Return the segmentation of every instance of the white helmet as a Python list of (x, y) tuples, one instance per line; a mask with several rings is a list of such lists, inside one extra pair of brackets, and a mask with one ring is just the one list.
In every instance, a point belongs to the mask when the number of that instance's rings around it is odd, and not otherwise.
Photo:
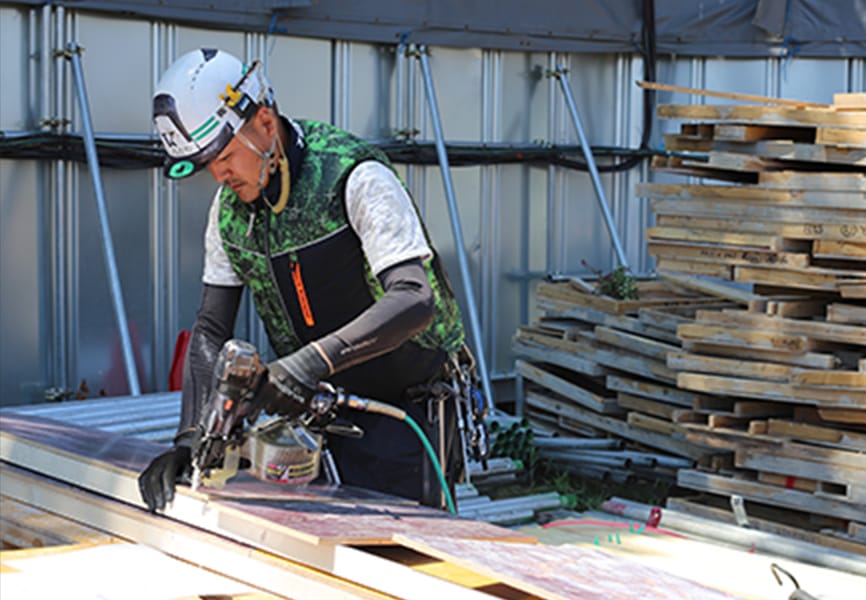
[(256, 113), (260, 106), (273, 106), (273, 91), (258, 60), (248, 67), (235, 57), (225, 51), (213, 49), (198, 49), (183, 55), (170, 66), (160, 79), (153, 100), (153, 121), (168, 155), (164, 171), (166, 176), (177, 179), (189, 176), (203, 168), (222, 151), (241, 126)]

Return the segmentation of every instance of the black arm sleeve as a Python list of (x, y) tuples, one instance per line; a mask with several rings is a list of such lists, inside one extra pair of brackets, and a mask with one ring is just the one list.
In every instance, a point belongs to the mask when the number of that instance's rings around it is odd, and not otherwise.
[(223, 345), (232, 335), (243, 288), (218, 286), (204, 284), (201, 302), (191, 334), (188, 348), (184, 363), (181, 417), (179, 428), (179, 433), (194, 427), (198, 424), (201, 411), (210, 393), (214, 363)]
[(378, 276), (385, 290), (385, 295), (368, 308), (355, 319), (340, 329), (320, 339), (315, 342), (324, 354), (334, 373), (371, 359), (394, 349), (427, 326), (432, 321), (434, 314), (434, 304), (433, 293), (421, 260), (412, 259), (385, 269)]

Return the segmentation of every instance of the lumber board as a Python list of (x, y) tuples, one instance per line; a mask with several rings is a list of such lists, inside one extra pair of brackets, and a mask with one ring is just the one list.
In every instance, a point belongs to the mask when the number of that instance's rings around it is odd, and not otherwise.
[(675, 422), (682, 418), (685, 413), (690, 413), (692, 412), (676, 405), (624, 393), (617, 393), (617, 401), (619, 406), (626, 410), (638, 412)]
[(858, 279), (859, 280), (845, 281), (841, 281), (837, 282), (837, 287), (842, 298), (851, 299), (866, 299), (866, 280)]
[[(35, 598), (173, 598), (216, 597), (226, 600), (278, 600), (288, 597), (263, 592), (252, 586), (179, 560), (142, 545), (123, 542), (67, 546), (47, 552), (43, 550), (22, 550), (2, 553), (3, 579), (3, 595), (5, 600), (29, 600)], [(159, 573), (159, 577), (143, 578), (143, 573)], [(135, 591), (130, 590), (131, 581), (137, 582)]]
[(812, 251), (812, 255), (817, 258), (858, 261), (862, 262), (866, 262), (866, 244), (842, 241), (816, 240), (813, 244)]
[(866, 345), (866, 330), (860, 327), (843, 324), (797, 319), (790, 319), (757, 314), (734, 309), (719, 311), (707, 311), (699, 310), (696, 315), (696, 320), (701, 323), (745, 327), (753, 328), (771, 332), (777, 332), (795, 336), (806, 336), (812, 339), (858, 345)]
[(526, 395), (526, 404), (559, 416), (648, 446), (666, 451), (672, 454), (701, 461), (718, 452), (714, 449), (686, 442), (682, 440), (631, 427), (626, 421), (588, 411), (570, 402), (536, 390), (529, 390)]
[(11, 548), (37, 548), (76, 544), (99, 544), (120, 541), (115, 537), (95, 528), (34, 507), (8, 496), (0, 495), (0, 542), (4, 551)]
[[(745, 93), (711, 90), (681, 86), (657, 82), (639, 80), (635, 82), (641, 88), (660, 91), (686, 93), (692, 95), (721, 98), (740, 101), (787, 106), (798, 108), (808, 107), (828, 109), (832, 106), (823, 103), (765, 96)], [(856, 102), (843, 97), (840, 102)], [(834, 95), (834, 105), (837, 104)]]
[(853, 241), (857, 243), (866, 243), (866, 225), (861, 226), (856, 220), (852, 223), (826, 223), (819, 220), (810, 220), (804, 219), (799, 223), (775, 222), (759, 218), (755, 220), (743, 215), (707, 215), (705, 211), (693, 211), (662, 213), (656, 212), (657, 225), (663, 226), (734, 230), (754, 232), (771, 232), (788, 239), (813, 241), (820, 240)]
[(828, 322), (849, 324), (866, 325), (866, 306), (835, 302), (827, 305), (826, 310), (826, 317)]
[(815, 140), (815, 131), (811, 128), (778, 126), (733, 124), (726, 123), (713, 125), (712, 137), (714, 141), (737, 142), (752, 142), (764, 140), (789, 140), (810, 143)]
[(840, 518), (856, 519), (862, 516), (866, 510), (866, 505), (858, 505), (834, 499), (820, 497), (809, 493), (786, 489), (758, 482), (712, 474), (690, 469), (681, 469), (677, 476), (677, 482), (681, 487), (728, 496), (732, 494), (736, 494), (750, 500), (787, 508)]
[[(398, 536), (397, 540), (403, 545), (447, 561), (458, 563), (500, 579), (520, 590), (539, 597), (560, 600), (575, 598), (600, 599), (622, 599), (638, 597), (667, 598), (697, 597), (711, 599), (732, 598), (732, 596), (678, 576), (623, 558), (613, 556), (598, 549), (589, 549), (572, 546), (516, 546), (493, 542), (455, 540), (443, 537), (420, 537)], [(546, 568), (537, 568), (544, 563)], [(622, 577), (625, 571), (629, 577)]]
[(684, 260), (668, 258), (660, 255), (656, 260), (656, 270), (661, 275), (673, 273), (685, 274), (695, 276), (705, 276), (719, 279), (729, 281), (733, 280), (733, 265), (720, 264), (703, 262), (695, 260)]
[(717, 345), (743, 347), (801, 354), (812, 350), (816, 347), (811, 339), (803, 335), (799, 335), (774, 331), (769, 332), (760, 330), (744, 329), (728, 326), (699, 322), (690, 324), (683, 324), (678, 327), (677, 334), (682, 340), (696, 340)]
[(818, 413), (821, 419), (828, 421), (855, 425), (866, 426), (866, 409), (850, 408), (818, 407)]
[(750, 233), (745, 233), (708, 229), (693, 229), (656, 226), (646, 229), (648, 239), (675, 242), (699, 242), (724, 246), (740, 246), (754, 250), (782, 250), (784, 246), (784, 240), (778, 236)]
[(617, 330), (606, 326), (599, 325), (594, 328), (593, 336), (600, 342), (660, 361), (664, 363), (668, 352), (679, 350), (679, 346), (658, 341), (641, 336)]
[(630, 427), (661, 435), (670, 436), (683, 436), (687, 430), (686, 428), (676, 422), (673, 422), (665, 418), (632, 411), (627, 414), (627, 422)]
[(866, 128), (866, 113), (835, 111), (831, 108), (770, 106), (730, 105), (692, 105), (662, 104), (657, 107), (658, 118), (700, 120), (706, 122), (736, 122), (762, 125), (801, 126), (830, 126), (848, 128)]
[[(741, 201), (761, 204), (808, 207), (820, 206), (842, 208), (866, 208), (866, 182), (863, 175), (856, 174), (857, 180), (850, 180), (851, 174), (826, 174), (827, 184), (815, 174), (807, 175), (800, 172), (786, 171), (778, 172), (772, 171), (759, 174), (763, 182), (757, 185), (679, 184), (641, 183), (636, 186), (637, 197), (653, 199), (690, 200), (700, 199), (735, 203)], [(787, 174), (786, 178), (769, 179), (769, 175)], [(837, 190), (830, 185), (839, 187), (847, 185), (854, 189)], [(849, 178), (840, 180), (831, 177), (842, 175)], [(826, 185), (828, 189), (819, 186)]]
[(816, 129), (815, 139), (815, 143), (839, 146), (848, 146), (858, 148), (866, 148), (866, 131), (827, 127), (820, 127)]
[(774, 171), (762, 173), (759, 178), (760, 186), (765, 187), (788, 189), (815, 190), (845, 192), (855, 192), (852, 196), (859, 199), (863, 199), (863, 192), (866, 192), (866, 175), (860, 173), (844, 172), (807, 172), (790, 170), (788, 171)]
[(760, 381), (734, 377), (727, 377), (680, 372), (677, 379), (677, 385), (682, 388), (701, 392), (723, 394), (741, 397), (814, 405), (823, 408), (838, 408), (866, 410), (866, 390), (827, 390), (816, 388), (805, 388), (777, 382)]
[[(806, 253), (797, 253), (772, 250), (767, 248), (751, 247), (740, 247), (728, 244), (718, 244), (711, 241), (714, 236), (708, 236), (703, 240), (692, 243), (656, 238), (654, 233), (648, 232), (648, 253), (652, 256), (665, 259), (687, 259), (691, 261), (702, 262), (722, 263), (726, 265), (777, 264), (804, 267), (810, 265), (810, 255)], [(711, 230), (690, 230), (698, 235)], [(775, 236), (771, 239), (778, 241), (783, 240)]]
[(816, 368), (820, 369), (824, 368), (828, 369), (836, 367), (839, 362), (839, 358), (833, 354), (808, 352), (803, 354), (794, 354), (754, 348), (734, 347), (701, 342), (686, 342), (682, 343), (685, 351), (694, 354), (703, 354), (731, 358), (735, 358), (765, 362), (776, 362), (781, 364)]
[(773, 362), (766, 362), (709, 356), (687, 352), (674, 352), (668, 355), (668, 367), (677, 371), (687, 371), (720, 375), (736, 375), (756, 379), (764, 379), (770, 381), (789, 381), (794, 367)]
[(866, 110), (866, 93), (860, 92), (838, 92), (833, 94), (833, 109), (838, 110), (857, 110), (859, 111)]
[(833, 271), (815, 268), (806, 269), (786, 268), (781, 268), (764, 265), (753, 265), (749, 266), (735, 265), (733, 268), (735, 281), (746, 283), (782, 286), (797, 289), (804, 289), (822, 291), (832, 291), (841, 290), (844, 279), (839, 279), (848, 275), (843, 271)]
[[(211, 534), (174, 519), (167, 519), (121, 502), (108, 501), (105, 497), (4, 463), (0, 463), (0, 486), (7, 495), (27, 504), (79, 522), (89, 523), (119, 538), (146, 545), (174, 557), (232, 577), (240, 581), (254, 582), (257, 588), (279, 594), (291, 589), (294, 596), (331, 600), (354, 598), (378, 599), (386, 597), (381, 593), (327, 573), (323, 570), (306, 566), (253, 548), (249, 545)], [(338, 547), (332, 554), (350, 566), (359, 550)], [(459, 594), (460, 590), (443, 582), (440, 587), (447, 588), (447, 593)], [(433, 580), (425, 584), (436, 586), (438, 581)], [(389, 564), (378, 566), (387, 572)], [(396, 579), (398, 575), (392, 570), (389, 574)]]
[(614, 396), (605, 397), (584, 387), (579, 384), (558, 376), (534, 364), (518, 359), (515, 363), (515, 371), (525, 378), (566, 397), (578, 404), (600, 413), (609, 414), (616, 414), (621, 412)]
[(731, 142), (717, 141), (713, 143), (713, 149), (709, 152), (711, 165), (715, 154), (726, 155), (731, 158), (737, 156), (744, 158), (758, 157), (779, 160), (854, 166), (863, 166), (866, 162), (866, 149), (848, 146), (840, 146), (824, 144), (801, 143), (796, 141), (782, 140), (764, 140), (751, 142)]
[(862, 486), (866, 485), (866, 471), (851, 462), (862, 462), (862, 454), (829, 449), (838, 456), (846, 454), (857, 461), (848, 460), (844, 465), (841, 459), (828, 458), (820, 451), (824, 448), (814, 448), (813, 461), (806, 457), (789, 455), (790, 445), (777, 449), (767, 447), (759, 449), (740, 449), (735, 452), (735, 465), (739, 467), (811, 479), (844, 485), (851, 484)]
[(866, 452), (866, 433), (861, 433), (844, 429), (782, 419), (769, 419), (767, 423), (767, 434), (786, 438), (814, 443), (826, 444), (836, 447), (861, 452)]
[(664, 385), (649, 381), (611, 374), (606, 377), (605, 382), (608, 389), (663, 402), (687, 408), (692, 408), (695, 402), (704, 397), (699, 394), (679, 389), (669, 385)]
[(715, 200), (702, 198), (685, 200), (675, 199), (650, 199), (651, 210), (656, 214), (687, 215), (705, 217), (714, 217), (718, 219), (746, 219), (784, 224), (807, 224), (836, 225), (845, 226), (849, 233), (844, 239), (855, 241), (861, 240), (866, 231), (866, 208), (847, 208), (816, 206), (795, 206), (777, 205), (746, 201), (732, 202), (719, 202)]
[(583, 357), (581, 353), (585, 347), (582, 343), (565, 340), (560, 340), (552, 338), (544, 339), (540, 336), (536, 338), (529, 338), (522, 334), (518, 334), (513, 341), (512, 347), (516, 355), (532, 360), (549, 363), (580, 373), (591, 376), (603, 375), (608, 371), (596, 362)]
[[(269, 539), (284, 541), (286, 547), (344, 543), (355, 540), (365, 543), (390, 543), (393, 533), (400, 530), (424, 532), (445, 528), (454, 536), (501, 536), (512, 539), (509, 530), (484, 523), (461, 519), (439, 511), (416, 505), (407, 505), (401, 498), (395, 503), (383, 502), (381, 495), (374, 493), (374, 500), (366, 490), (357, 490), (357, 500), (346, 497), (325, 502), (305, 500), (284, 502), (281, 507), (284, 512), (278, 523), (269, 523), (253, 514), (274, 507), (268, 502), (235, 502), (209, 498), (205, 488), (195, 492), (184, 486), (178, 486), (173, 505), (166, 508), (166, 514), (196, 524), (210, 524), (212, 516), (202, 523), (201, 505), (208, 504), (211, 513), (219, 513), (220, 532), (247, 540), (267, 527)], [(166, 448), (162, 445), (45, 419), (18, 416), (7, 412), (0, 420), (0, 458), (10, 463), (37, 469), (46, 474), (106, 494), (135, 506), (145, 507), (138, 493), (137, 475), (150, 460)], [(265, 489), (271, 489), (271, 484), (260, 482)], [(232, 485), (230, 480), (225, 487), (230, 490)], [(345, 516), (356, 514), (350, 521)]]
[(757, 295), (737, 287), (721, 283), (703, 280), (685, 275), (670, 273), (662, 273), (659, 278), (685, 288), (690, 289), (712, 296), (722, 298), (729, 301), (748, 305), (749, 303), (762, 299)]
[(586, 354), (588, 358), (617, 371), (624, 371), (658, 381), (669, 383), (675, 380), (676, 374), (668, 368), (664, 362), (644, 356), (619, 348), (611, 347), (596, 341), (591, 336), (582, 336), (582, 339), (590, 345), (591, 351)]
[(862, 373), (855, 371), (831, 370), (814, 370), (796, 369), (792, 374), (792, 383), (800, 385), (811, 386), (825, 386), (849, 388), (860, 388), (866, 390), (866, 373)]
[(584, 306), (615, 315), (619, 315), (636, 311), (643, 307), (676, 305), (686, 303), (700, 302), (704, 300), (695, 294), (688, 295), (675, 292), (662, 283), (654, 281), (638, 281), (636, 285), (639, 295), (639, 299), (629, 300), (621, 300), (606, 296), (583, 293), (570, 286), (559, 283), (541, 282), (536, 288), (536, 295), (540, 298), (563, 301), (571, 304)]

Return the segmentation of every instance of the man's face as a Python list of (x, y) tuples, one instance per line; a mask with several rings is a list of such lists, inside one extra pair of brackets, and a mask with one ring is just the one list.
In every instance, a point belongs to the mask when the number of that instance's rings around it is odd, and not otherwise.
[[(249, 203), (255, 201), (260, 195), (259, 179), (262, 167), (262, 158), (235, 135), (219, 155), (208, 164), (207, 168), (218, 183), (223, 183), (230, 187), (243, 202)], [(239, 132), (258, 148), (266, 149), (270, 146), (259, 120), (254, 117), (251, 121), (243, 126)], [(268, 175), (266, 171), (263, 185), (267, 185)]]

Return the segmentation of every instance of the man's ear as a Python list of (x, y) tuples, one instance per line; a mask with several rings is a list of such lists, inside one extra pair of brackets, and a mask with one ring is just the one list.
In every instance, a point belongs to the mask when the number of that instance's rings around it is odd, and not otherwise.
[(255, 118), (257, 124), (265, 134), (269, 138), (273, 136), (276, 129), (276, 124), (277, 122), (274, 114), (271, 108), (266, 106), (261, 106), (256, 113)]

